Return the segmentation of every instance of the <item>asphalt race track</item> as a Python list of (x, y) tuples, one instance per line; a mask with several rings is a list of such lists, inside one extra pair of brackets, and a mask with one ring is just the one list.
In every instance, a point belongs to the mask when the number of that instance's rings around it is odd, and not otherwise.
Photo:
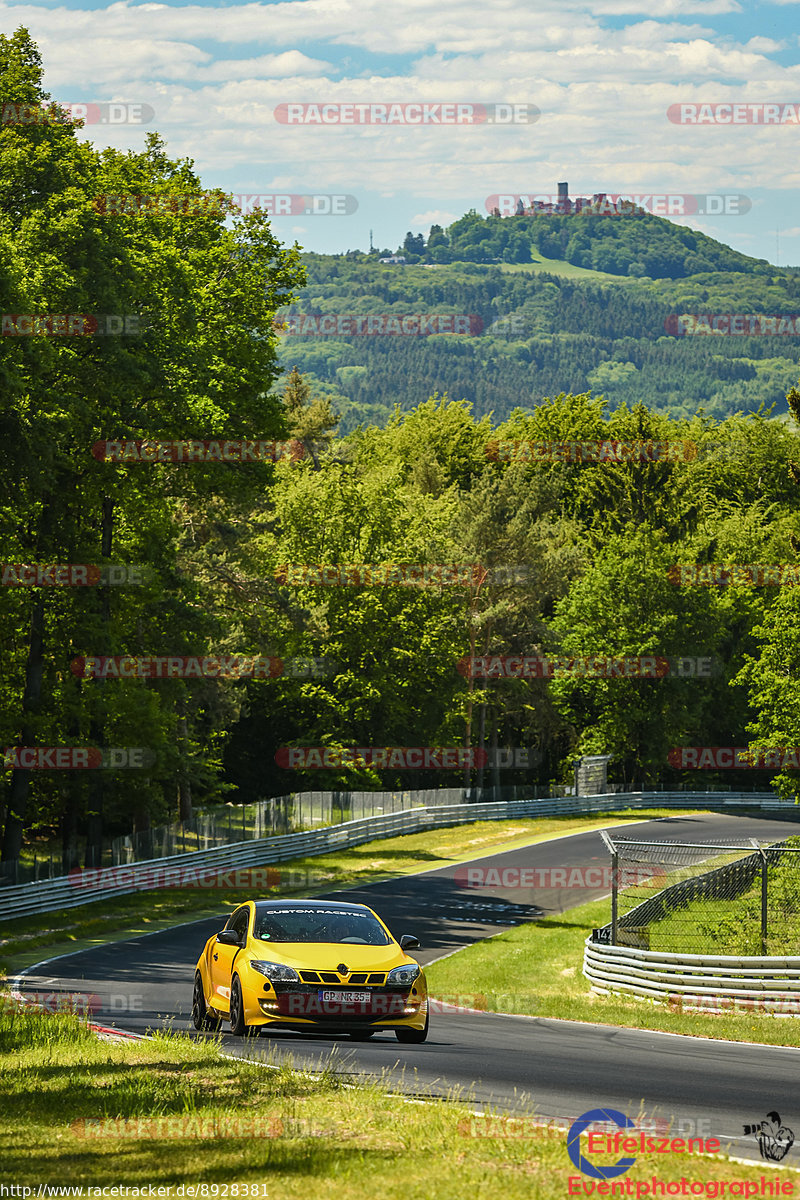
[[(388, 1075), (393, 1085), (418, 1096), (442, 1096), (455, 1086), (466, 1090), (478, 1106), (491, 1102), (504, 1111), (534, 1111), (541, 1116), (574, 1119), (589, 1108), (611, 1106), (635, 1118), (643, 1108), (648, 1117), (675, 1119), (672, 1136), (720, 1137), (738, 1156), (759, 1159), (755, 1138), (743, 1136), (743, 1124), (760, 1122), (772, 1109), (800, 1136), (800, 1050), (688, 1038), (633, 1029), (451, 1009), (433, 1013), (428, 1041), (422, 1045), (402, 1045), (389, 1033), (364, 1043), (288, 1033), (262, 1034), (246, 1041), (222, 1034), (225, 1052), (271, 1063), (290, 1054), (297, 1066), (314, 1067), (333, 1058), (350, 1074)], [(206, 939), (224, 924), (226, 913), (218, 919), (206, 920), (53, 959), (29, 969), (16, 982), (19, 991), (89, 993), (95, 997), (94, 1021), (141, 1033), (161, 1025), (188, 1031), (194, 966)], [(510, 926), (554, 914), (607, 893), (609, 888), (470, 891), (457, 885), (454, 876), (460, 864), (329, 895), (357, 899), (376, 909), (395, 935), (416, 933), (423, 947), (415, 956), (423, 965)], [(799, 821), (710, 814), (638, 823), (619, 833), (648, 840), (737, 841), (749, 837), (776, 841), (800, 830)], [(481, 867), (607, 867), (609, 857), (596, 830), (481, 858)]]

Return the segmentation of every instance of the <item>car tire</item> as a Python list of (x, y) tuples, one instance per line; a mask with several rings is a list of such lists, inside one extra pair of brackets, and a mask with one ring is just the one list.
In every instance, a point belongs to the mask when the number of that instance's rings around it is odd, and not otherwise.
[(216, 1031), (219, 1027), (219, 1019), (210, 1014), (206, 1004), (201, 974), (198, 970), (195, 975), (192, 1005), (192, 1024), (197, 1031), (211, 1030)]
[(413, 1044), (420, 1044), (426, 1041), (429, 1029), (429, 1014), (426, 1014), (426, 1020), (423, 1029), (419, 1030), (408, 1027), (404, 1027), (396, 1029), (396, 1036), (398, 1041), (402, 1043)]
[(244, 1036), (248, 1031), (244, 1011), (244, 1004), (239, 977), (235, 974), (232, 979), (230, 1001), (230, 1023), (231, 1033), (236, 1036)]

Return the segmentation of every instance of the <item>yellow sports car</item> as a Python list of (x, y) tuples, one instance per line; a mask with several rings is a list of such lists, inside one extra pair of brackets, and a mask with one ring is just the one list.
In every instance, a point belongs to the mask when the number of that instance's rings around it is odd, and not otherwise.
[(223, 930), (209, 939), (196, 966), (191, 1020), (196, 1029), (218, 1028), (221, 1018), (228, 1016), (232, 1033), (240, 1036), (259, 1026), (348, 1035), (356, 1039), (367, 1039), (380, 1030), (393, 1031), (401, 1042), (420, 1043), (426, 1040), (429, 1025), (427, 990), (423, 970), (405, 951), (420, 948), (417, 938), (404, 934), (398, 943), (374, 911), (361, 904), (320, 900), (247, 901), (234, 911)]

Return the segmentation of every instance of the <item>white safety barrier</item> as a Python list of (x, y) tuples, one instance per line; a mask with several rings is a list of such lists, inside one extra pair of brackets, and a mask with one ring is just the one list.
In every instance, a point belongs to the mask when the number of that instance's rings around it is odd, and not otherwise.
[(640, 792), (581, 797), (566, 797), (414, 808), (394, 813), (365, 818), (307, 832), (230, 844), (207, 850), (133, 863), (126, 866), (98, 869), (98, 884), (89, 888), (79, 881), (79, 874), (0, 888), (0, 911), (5, 919), (61, 910), (160, 886), (154, 880), (172, 867), (187, 866), (198, 872), (223, 872), (316, 855), (378, 839), (481, 820), (560, 815), (590, 815), (606, 811), (648, 808), (702, 808), (720, 811), (756, 808), (763, 812), (797, 812), (793, 803), (780, 801), (773, 793), (693, 792)]
[(800, 956), (784, 957), (738, 956), (670, 953), (594, 942), (589, 937), (585, 944), (583, 971), (595, 990), (606, 993), (630, 993), (687, 1009), (717, 1012), (749, 1012), (758, 1011), (780, 1015), (800, 1015)]

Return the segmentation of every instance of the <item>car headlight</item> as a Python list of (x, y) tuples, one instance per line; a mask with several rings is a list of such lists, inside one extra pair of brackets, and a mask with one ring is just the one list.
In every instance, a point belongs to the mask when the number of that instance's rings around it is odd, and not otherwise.
[(420, 966), (415, 963), (410, 963), (395, 968), (387, 974), (386, 981), (386, 986), (403, 985), (409, 985), (415, 981), (419, 976), (421, 972)]
[(300, 982), (300, 977), (297, 971), (292, 967), (282, 964), (269, 961), (258, 960), (254, 960), (249, 964), (254, 970), (265, 976), (272, 981), (287, 982)]

